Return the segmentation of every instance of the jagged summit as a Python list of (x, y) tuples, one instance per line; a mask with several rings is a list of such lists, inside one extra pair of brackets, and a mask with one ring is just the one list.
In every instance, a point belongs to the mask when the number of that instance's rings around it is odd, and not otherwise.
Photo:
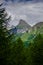
[(20, 19), (19, 23), (16, 27), (17, 29), (17, 33), (23, 33), (30, 30), (31, 26), (27, 23), (26, 24), (25, 20)]
[(19, 24), (15, 27), (20, 28), (28, 28), (28, 30), (31, 26), (26, 22), (25, 21), (25, 20), (20, 19)]

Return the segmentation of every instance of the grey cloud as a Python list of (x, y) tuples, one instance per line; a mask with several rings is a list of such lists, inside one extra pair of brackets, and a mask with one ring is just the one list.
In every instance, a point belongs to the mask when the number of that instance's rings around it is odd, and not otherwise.
[(33, 25), (38, 22), (43, 21), (43, 3), (38, 3), (32, 4), (34, 3), (27, 4), (29, 3), (23, 4), (23, 3), (15, 5), (12, 3), (12, 5), (8, 5), (7, 7), (7, 11), (12, 15), (13, 21), (14, 26), (16, 23), (16, 21), (18, 25), (18, 21), (21, 19), (24, 19), (28, 24)]
[[(18, 24), (20, 19), (24, 19), (28, 24), (33, 25), (37, 23), (38, 22), (43, 21), (43, 2), (33, 3), (19, 3), (15, 4), (11, 2), (9, 2), (8, 5), (4, 6), (6, 7), (6, 11), (7, 11), (10, 16), (11, 14), (12, 20), (10, 23), (10, 27), (12, 25), (17, 25)], [(34, 1), (35, 1), (36, 0), (34, 0)]]

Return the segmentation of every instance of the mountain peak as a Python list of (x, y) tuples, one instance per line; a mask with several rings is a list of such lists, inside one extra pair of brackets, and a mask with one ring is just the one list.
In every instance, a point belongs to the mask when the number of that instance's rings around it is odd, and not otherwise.
[(31, 27), (25, 20), (21, 19), (20, 18), (19, 25), (18, 23), (17, 28), (30, 28)]
[(24, 20), (20, 19), (19, 24), (15, 27), (19, 30), (16, 31), (23, 33), (21, 32), (27, 32), (25, 31), (30, 30), (31, 26)]

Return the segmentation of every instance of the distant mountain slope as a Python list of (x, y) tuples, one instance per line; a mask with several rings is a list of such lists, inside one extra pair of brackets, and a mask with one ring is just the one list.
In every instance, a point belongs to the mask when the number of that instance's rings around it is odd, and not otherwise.
[(39, 27), (43, 26), (43, 22), (40, 22), (36, 24), (32, 27)]
[(32, 31), (34, 31), (38, 32), (43, 33), (43, 22), (40, 22), (36, 24), (32, 27)]
[(23, 20), (21, 19), (19, 22), (19, 24), (11, 29), (9, 31), (10, 34), (15, 33), (15, 34), (18, 33), (23, 33), (30, 30), (31, 26)]
[(43, 22), (40, 22), (36, 24), (32, 27), (27, 23), (23, 20), (22, 19), (18, 22), (20, 23), (15, 27), (14, 27), (8, 31), (11, 33), (22, 33), (27, 32), (27, 31), (31, 33), (35, 33), (38, 32), (43, 33)]
[(20, 23), (15, 27), (18, 29), (18, 32), (25, 32), (31, 28), (31, 26), (23, 20), (22, 19), (18, 22)]
[[(37, 35), (37, 33), (42, 33), (43, 35), (43, 22), (40, 22), (34, 25), (33, 27), (29, 26), (28, 25), (23, 19), (23, 21), (21, 20), (18, 25), (10, 30), (11, 35), (13, 32), (15, 35), (15, 40), (13, 36), (12, 42), (13, 41), (15, 41), (19, 36), (23, 42), (27, 44), (30, 44), (28, 43), (33, 42), (33, 40)], [(29, 31), (29, 29), (31, 30), (30, 34), (29, 32), (27, 33), (28, 32), (21, 33), (25, 30), (26, 32), (26, 27)], [(17, 32), (18, 30), (19, 28), (19, 33)], [(29, 27), (30, 27), (31, 28), (29, 28)], [(32, 30), (31, 29), (32, 27)], [(17, 34), (16, 35), (16, 33), (17, 33)], [(34, 35), (34, 33), (35, 33), (35, 34)]]
[(20, 23), (15, 27), (20, 28), (30, 28), (31, 26), (23, 20), (22, 19), (18, 22)]
[[(34, 39), (35, 36), (39, 33), (43, 34), (43, 22), (40, 22), (36, 24), (32, 27), (30, 28), (33, 28), (29, 30), (31, 30), (31, 33), (24, 33), (21, 37), (22, 40), (25, 41), (32, 41), (30, 40)], [(34, 35), (34, 33), (35, 33), (35, 34)], [(36, 33), (37, 33), (37, 34), (36, 35)]]

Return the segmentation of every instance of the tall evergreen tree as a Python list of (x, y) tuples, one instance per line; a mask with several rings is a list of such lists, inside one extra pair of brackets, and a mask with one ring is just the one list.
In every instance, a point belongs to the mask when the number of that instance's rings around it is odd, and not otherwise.
[(11, 59), (10, 62), (11, 60), (10, 64), (15, 65), (23, 65), (23, 43), (21, 39), (19, 37), (13, 45), (12, 43), (13, 46), (11, 50)]
[(0, 65), (5, 65), (6, 64), (6, 60), (8, 56), (8, 51), (9, 53), (8, 49), (9, 51), (9, 44), (10, 38), (9, 40), (10, 34), (8, 37), (8, 34), (7, 25), (10, 19), (10, 16), (8, 19), (7, 14), (5, 11), (5, 8), (2, 7), (2, 4), (0, 4), (0, 62), (1, 60)]

